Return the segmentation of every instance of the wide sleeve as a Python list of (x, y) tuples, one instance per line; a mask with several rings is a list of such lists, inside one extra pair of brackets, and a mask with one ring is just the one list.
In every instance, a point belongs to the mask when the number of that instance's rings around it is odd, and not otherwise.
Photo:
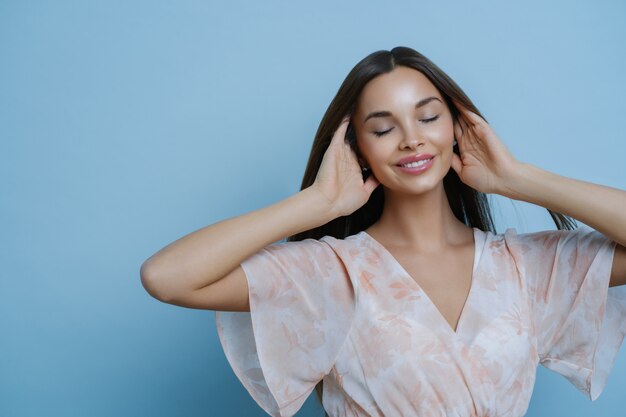
[(317, 384), (331, 370), (351, 327), (355, 305), (352, 284), (342, 261), (325, 238), (318, 240), (309, 238), (301, 241), (292, 241), (270, 245), (244, 260), (241, 264), (248, 281), (250, 312), (215, 312), (218, 335), (225, 354), (235, 374), (259, 406), (272, 416), (292, 416), (298, 411)]
[(601, 233), (588, 227), (579, 227), (574, 230), (555, 230), (521, 234), (517, 235), (514, 229), (508, 229), (505, 236), (508, 245), (512, 251), (527, 294), (531, 317), (537, 339), (537, 350), (540, 362), (545, 367), (562, 375), (593, 401), (598, 397), (603, 390), (626, 332), (626, 286), (608, 287), (616, 243)]

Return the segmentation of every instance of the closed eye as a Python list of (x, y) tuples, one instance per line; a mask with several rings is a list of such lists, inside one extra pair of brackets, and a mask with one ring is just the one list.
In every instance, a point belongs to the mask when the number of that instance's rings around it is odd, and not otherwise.
[[(375, 131), (371, 133), (375, 134), (378, 137), (382, 136), (390, 132), (394, 128), (391, 128), (385, 131)], [(422, 121), (424, 123), (429, 123), (433, 122), (439, 118), (439, 115), (433, 117), (428, 119), (423, 119), (419, 121)]]
[(375, 135), (379, 137), (384, 135), (391, 131), (394, 128), (388, 129), (390, 130), (380, 132), (376, 131), (373, 132)]
[(434, 121), (438, 119), (439, 117), (439, 115), (435, 116), (429, 119), (424, 119), (420, 121), (423, 121), (425, 123), (429, 123)]

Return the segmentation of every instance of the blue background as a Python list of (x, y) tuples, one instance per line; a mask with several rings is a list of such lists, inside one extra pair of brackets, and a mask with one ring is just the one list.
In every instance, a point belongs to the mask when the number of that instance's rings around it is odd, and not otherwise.
[[(0, 246), (0, 416), (264, 416), (232, 372), (217, 338), (213, 312), (167, 305), (150, 297), (140, 284), (139, 267), (144, 260), (166, 244), (201, 227), (269, 205), (298, 191), (314, 134), (324, 112), (350, 68), (369, 53), (402, 45), (421, 51), (459, 83), (518, 159), (573, 178), (626, 189), (626, 126), (623, 113), (626, 108), (626, 3), (622, 1), (527, 1), (517, 4), (493, 1), (452, 2), (284, 1), (241, 2), (159, 1), (0, 1)], [(626, 349), (621, 350), (602, 396), (593, 403), (560, 376), (540, 367), (528, 416), (620, 416), (625, 414)], [(499, 232), (514, 226), (521, 232), (555, 228), (544, 208), (491, 195)], [(322, 411), (313, 392), (298, 416), (320, 416)]]

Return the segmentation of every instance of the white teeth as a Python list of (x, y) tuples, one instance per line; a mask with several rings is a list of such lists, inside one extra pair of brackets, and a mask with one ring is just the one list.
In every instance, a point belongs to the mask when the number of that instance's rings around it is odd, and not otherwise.
[(432, 159), (432, 156), (431, 158), (424, 160), (419, 161), (400, 165), (403, 167), (413, 168), (414, 167), (418, 167), (426, 163)]

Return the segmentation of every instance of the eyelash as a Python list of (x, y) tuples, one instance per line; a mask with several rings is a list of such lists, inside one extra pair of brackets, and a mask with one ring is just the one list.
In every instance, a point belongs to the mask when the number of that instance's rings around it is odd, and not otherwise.
[[(391, 131), (393, 128), (390, 129), (382, 132), (374, 131), (373, 133), (377, 136), (379, 137), (384, 135)], [(433, 122), (439, 118), (439, 115), (436, 116), (432, 118), (421, 120), (425, 123), (429, 123)]]

